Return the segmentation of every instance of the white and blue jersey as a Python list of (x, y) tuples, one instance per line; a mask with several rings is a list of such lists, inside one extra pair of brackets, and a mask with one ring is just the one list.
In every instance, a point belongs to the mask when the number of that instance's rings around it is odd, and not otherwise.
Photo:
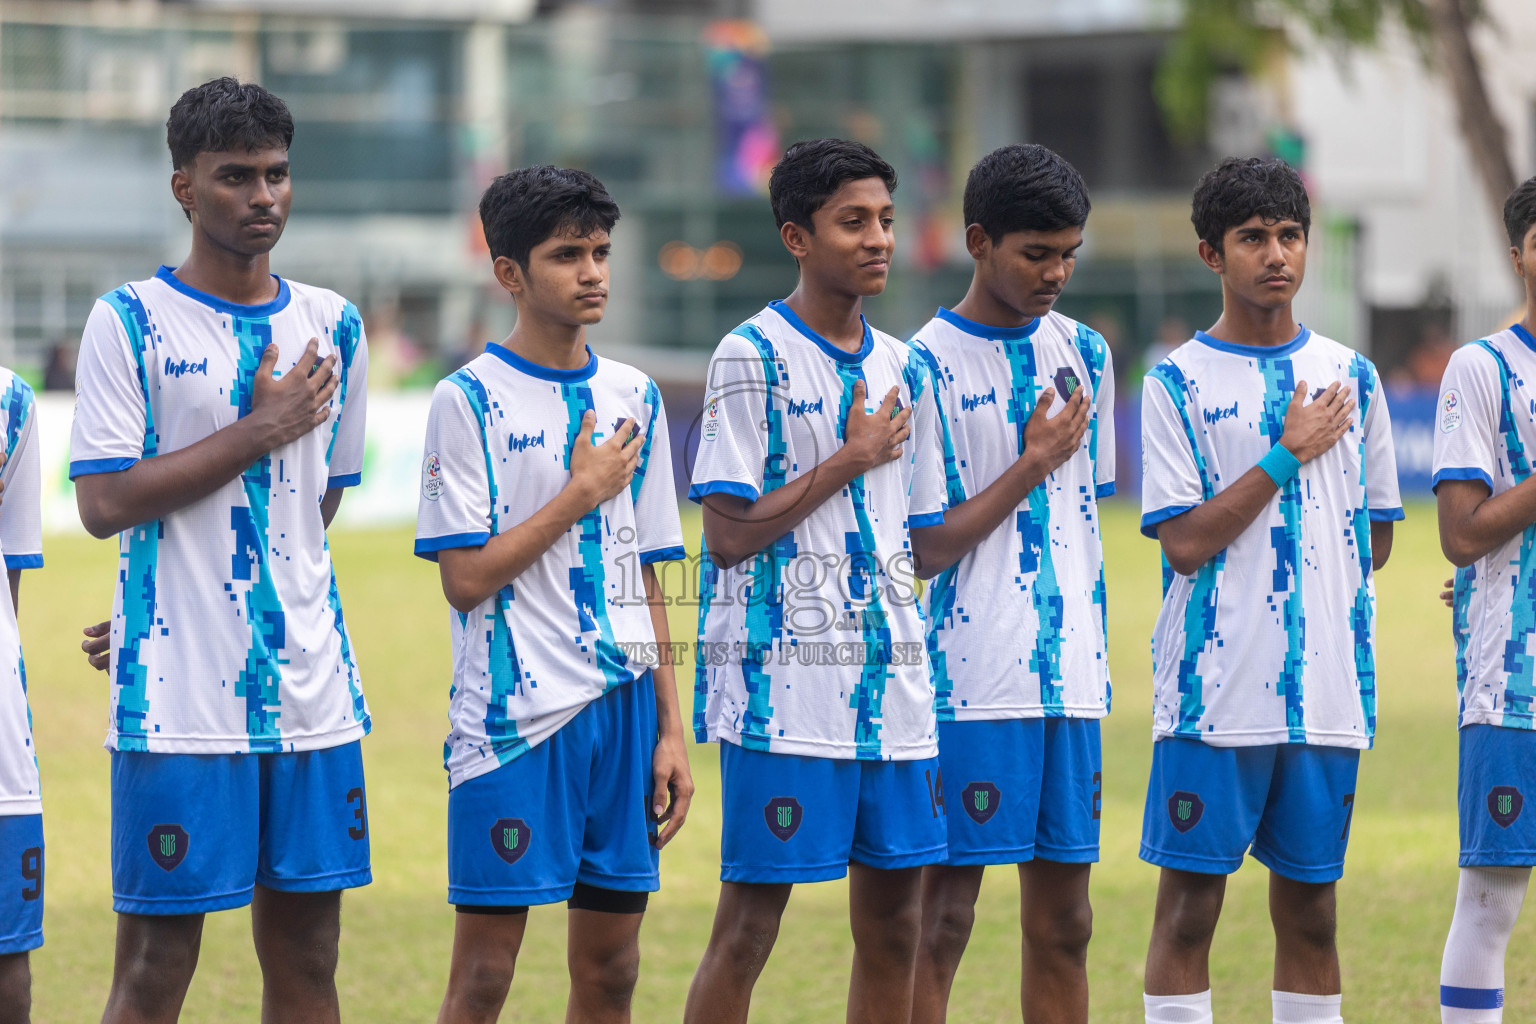
[(163, 266), (154, 278), (125, 285), (97, 300), (84, 329), (78, 363), (70, 477), (122, 471), (139, 461), (186, 448), (250, 413), (257, 364), (268, 344), (278, 346), (277, 376), (295, 367), (312, 338), (319, 339), (319, 358), (334, 354), (339, 381), (326, 423), (263, 457), (212, 493), (165, 516), (122, 531), (111, 627), (111, 712), (106, 745), (120, 751), (215, 754), (312, 750), (350, 743), (366, 733), (371, 723), (332, 568), (320, 503), (328, 489), (360, 483), (363, 468), (367, 354), (360, 315), (353, 305), (331, 291), (278, 279), (278, 295), (263, 305), (237, 305), (193, 289)]
[(1022, 455), (1025, 426), (1044, 388), (1057, 389), (1050, 415), (1060, 414), (1070, 389), (1086, 388), (1090, 401), (1089, 425), (1079, 450), (1028, 495), (1018, 509), (953, 566), (933, 578), (924, 595), (939, 722), (1040, 717), (1100, 718), (1109, 710), (1110, 688), (1106, 643), (1105, 590), (1097, 500), (1114, 492), (1115, 460), (1113, 369), (1107, 345), (1098, 333), (1054, 311), (1015, 329), (988, 327), (943, 309), (912, 340), (931, 365), (940, 417), (948, 505), (952, 507), (976, 495), (997, 480)]
[(909, 528), (941, 522), (945, 506), (942, 442), (927, 364), (912, 346), (868, 327), (858, 352), (843, 351), (816, 334), (783, 302), (775, 302), (722, 339), (712, 358), (690, 498), (729, 493), (753, 501), (816, 469), (840, 447), (855, 382), (866, 383), (866, 409), (873, 413), (893, 386), (899, 389), (901, 406), (913, 408), (904, 456), (857, 477), (770, 546), (726, 571), (705, 557), (701, 569), (698, 667), (693, 723), (698, 741), (725, 741), (754, 750), (838, 759), (913, 760), (936, 755), (933, 691), (910, 548)]
[(1349, 387), (1357, 404), (1349, 430), (1334, 447), (1304, 465), (1232, 543), (1186, 577), (1164, 566), (1164, 599), (1154, 630), (1154, 737), (1186, 736), (1218, 747), (1297, 743), (1364, 749), (1371, 746), (1375, 725), (1374, 599), (1370, 523), (1402, 518), (1388, 409), (1375, 366), (1355, 351), (1303, 328), (1293, 340), (1276, 347), (1236, 345), (1200, 332), (1148, 372), (1143, 392), (1143, 534), (1155, 538), (1157, 525), (1214, 497), (1250, 470), (1279, 440), (1295, 387), (1304, 380), (1314, 397), (1336, 381)]
[[(0, 474), (4, 487), (0, 511), (0, 550), (7, 570), (39, 568), (43, 565), (40, 504), (40, 464), (33, 393), (28, 384), (9, 370), (0, 368), (0, 424), (7, 458)], [(26, 678), (16, 614), (7, 586), (0, 600), (0, 816), (41, 814), (39, 777), (26, 692)]]
[[(1455, 575), (1453, 624), (1460, 695), (1459, 725), (1485, 724), (1531, 730), (1536, 693), (1536, 526), (1529, 526)], [(1459, 348), (1452, 356), (1442, 382), (1434, 450), (1434, 485), (1446, 480), (1480, 480), (1496, 498), (1532, 475), (1532, 452), (1536, 450), (1536, 339), (1518, 324), (1502, 332)]]
[(554, 499), (570, 481), (570, 453), (588, 409), (597, 414), (592, 443), (602, 444), (626, 418), (645, 436), (631, 486), (589, 511), (526, 570), (467, 614), (449, 609), (454, 674), (445, 757), (451, 788), (506, 764), (543, 742), (603, 694), (634, 681), (656, 663), (656, 639), (641, 575), (644, 564), (685, 558), (664, 408), (655, 382), (634, 367), (594, 355), (578, 370), (554, 370), (530, 362), (497, 344), (436, 386), (429, 414), (415, 544), (415, 554), (435, 561), (439, 550), (479, 546), (521, 524)]

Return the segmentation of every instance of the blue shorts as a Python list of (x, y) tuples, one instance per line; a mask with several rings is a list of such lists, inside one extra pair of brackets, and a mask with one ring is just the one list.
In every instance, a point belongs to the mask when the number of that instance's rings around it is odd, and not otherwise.
[(1048, 717), (1002, 720), (941, 722), (939, 726), (939, 758), (951, 808), (961, 812), (947, 816), (948, 855), (944, 863), (951, 865), (1015, 864), (1038, 858), (1063, 863), (1090, 863), (1098, 861), (1102, 773), (1099, 720)]
[(721, 840), (722, 881), (745, 883), (788, 883), (822, 881), (845, 877), (850, 860), (886, 871), (943, 862), (947, 848), (939, 758), (911, 761), (844, 760), (755, 751), (723, 741), (720, 748), (724, 820)]
[(244, 906), (252, 900), (254, 884), (285, 892), (325, 892), (366, 885), (371, 881), (366, 799), (360, 742), (301, 752), (202, 755), (113, 751), (111, 767), (113, 910), (140, 915), (194, 914)]
[(1292, 744), (1216, 748), (1197, 740), (1174, 737), (1156, 741), (1144, 817), (1141, 859), (1159, 866), (1198, 873), (1229, 874), (1239, 869), (1246, 851), (1279, 875), (1301, 882), (1326, 883), (1341, 878), (1352, 816), (1359, 750)]
[(44, 846), (41, 814), (0, 816), (0, 879), (4, 880), (0, 885), (0, 955), (22, 953), (43, 946), (44, 872)]
[(650, 892), (659, 889), (658, 853), (654, 845), (655, 824), (648, 807), (653, 787), (652, 761), (657, 739), (654, 684), (650, 672), (633, 682), (615, 688), (590, 703), (545, 741), (489, 773), (462, 782), (450, 791), (448, 821), (449, 903), (466, 906), (526, 906), (569, 900), (576, 882), (621, 891)]
[(1536, 866), (1536, 808), (1530, 816), (1523, 813), (1526, 795), (1536, 794), (1536, 731), (1485, 724), (1469, 725), (1460, 730), (1458, 797), (1460, 824), (1460, 866)]

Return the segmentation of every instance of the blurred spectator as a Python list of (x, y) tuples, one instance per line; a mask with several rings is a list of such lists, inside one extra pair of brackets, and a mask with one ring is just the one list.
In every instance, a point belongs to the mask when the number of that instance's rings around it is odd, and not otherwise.
[(75, 386), (75, 373), (78, 350), (78, 342), (71, 338), (60, 338), (49, 349), (45, 365), (43, 387), (49, 391), (73, 391)]
[(365, 318), (369, 357), (369, 388), (393, 390), (404, 386), (425, 361), (421, 346), (402, 331), (398, 304), (386, 301), (373, 305)]
[(1123, 325), (1119, 317), (1113, 310), (1101, 309), (1092, 312), (1085, 321), (1086, 325), (1100, 334), (1104, 339), (1113, 363), (1117, 395), (1123, 392), (1123, 384), (1128, 368), (1126, 364), (1128, 355), (1125, 348)]
[(1410, 352), (1405, 362), (1413, 383), (1432, 388), (1438, 388), (1450, 359), (1457, 346), (1449, 330), (1443, 325), (1431, 323), (1424, 328), (1419, 342)]

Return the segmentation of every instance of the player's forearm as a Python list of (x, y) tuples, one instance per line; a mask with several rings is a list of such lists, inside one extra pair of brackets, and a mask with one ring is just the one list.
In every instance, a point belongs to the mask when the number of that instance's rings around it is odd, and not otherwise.
[(1443, 481), (1437, 490), (1438, 518), (1443, 554), (1457, 567), (1469, 566), (1523, 532), (1536, 521), (1536, 477), (1530, 477), (1501, 495), (1477, 498), (1487, 494), (1486, 485), (1476, 481)]
[(1170, 566), (1180, 575), (1191, 576), (1218, 553), (1228, 546), (1261, 515), (1277, 491), (1275, 483), (1262, 468), (1255, 466), (1221, 493), (1189, 510), (1157, 525), (1157, 537)]
[(649, 564), (643, 567), (642, 575), (658, 653), (658, 664), (653, 670), (658, 733), (660, 737), (682, 740), (684, 736), (683, 722), (677, 692), (674, 667), (670, 657), (671, 645), (666, 608), (659, 582), (653, 566)]
[(94, 537), (105, 538), (137, 525), (159, 519), (202, 500), (245, 472), (252, 464), (274, 446), (273, 435), (263, 418), (246, 416), (187, 447), (140, 460), (123, 471), (84, 475), (75, 481), (77, 506), (83, 524)]
[(1031, 459), (1020, 457), (1001, 475), (977, 495), (949, 508), (941, 524), (911, 529), (911, 538), (915, 574), (922, 579), (930, 579), (957, 563), (1003, 523), (1048, 475), (1048, 471)]
[(13, 612), (19, 615), (19, 592), (22, 569), (9, 569), (7, 571), (10, 594), (13, 605)]
[(595, 506), (585, 489), (573, 481), (527, 520), (492, 538), (480, 547), (449, 548), (438, 552), (441, 581), (445, 597), (456, 610), (467, 613), (524, 572), (541, 557), (574, 525)]
[(729, 568), (768, 547), (796, 527), (820, 506), (868, 468), (843, 447), (810, 471), (750, 503), (733, 495), (717, 494), (706, 497), (703, 503), (703, 526), (710, 557), (720, 567)]
[(323, 524), (328, 530), (338, 510), (345, 492), (344, 488), (338, 487), (328, 488), (322, 499), (321, 510)]
[(1372, 549), (1372, 567), (1373, 571), (1383, 568), (1387, 562), (1392, 549), (1394, 530), (1392, 521), (1371, 521), (1370, 526), (1370, 533)]

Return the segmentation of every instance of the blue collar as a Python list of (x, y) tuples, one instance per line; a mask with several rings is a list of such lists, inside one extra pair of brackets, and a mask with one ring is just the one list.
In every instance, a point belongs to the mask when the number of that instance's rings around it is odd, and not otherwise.
[(532, 362), (500, 344), (488, 343), (485, 352), (500, 359), (515, 369), (536, 378), (554, 382), (569, 383), (584, 381), (590, 379), (596, 372), (598, 360), (594, 353), (587, 347), (588, 361), (581, 367), (569, 370), (563, 370), (546, 367)]
[(861, 314), (860, 320), (863, 325), (863, 339), (859, 352), (851, 353), (834, 345), (810, 328), (787, 304), (780, 300), (774, 300), (768, 305), (792, 326), (832, 358), (845, 363), (860, 363), (867, 357), (873, 348), (872, 330)]
[(1510, 328), (1520, 340), (1526, 344), (1531, 349), (1536, 350), (1536, 339), (1521, 323), (1515, 322)]
[(979, 338), (994, 340), (1015, 340), (1028, 337), (1036, 331), (1041, 322), (1041, 318), (1035, 318), (1018, 327), (1006, 328), (983, 324), (966, 318), (946, 308), (940, 307), (935, 315), (964, 332)]
[(1311, 331), (1301, 324), (1298, 334), (1288, 342), (1278, 346), (1244, 345), (1221, 340), (1201, 331), (1195, 331), (1194, 339), (1220, 351), (1255, 358), (1276, 358), (1291, 354), (1303, 346), (1311, 337)]
[(271, 275), (278, 283), (278, 293), (274, 299), (266, 303), (254, 305), (237, 304), (193, 288), (175, 276), (173, 268), (161, 264), (155, 277), (182, 294), (222, 313), (247, 319), (259, 319), (268, 317), (284, 309), (289, 303), (291, 295), (288, 283), (276, 275)]

